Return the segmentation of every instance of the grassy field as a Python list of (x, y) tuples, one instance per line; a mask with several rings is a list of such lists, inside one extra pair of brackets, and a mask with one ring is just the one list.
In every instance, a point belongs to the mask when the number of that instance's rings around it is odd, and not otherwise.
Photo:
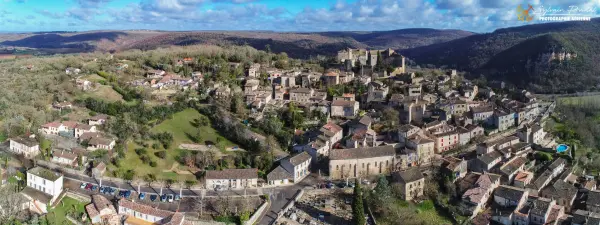
[[(49, 211), (49, 212), (46, 216), (48, 223), (52, 225), (57, 225), (72, 224), (69, 220), (65, 219), (68, 212), (75, 212), (76, 215), (80, 215), (85, 212), (85, 207), (88, 203), (78, 201), (72, 198), (68, 197), (64, 197), (57, 207)], [(76, 218), (71, 216), (74, 219), (80, 220), (80, 217)]]
[[(122, 161), (120, 169), (125, 171), (130, 170), (134, 170), (137, 176), (142, 177), (148, 174), (155, 174), (158, 179), (182, 179), (186, 180), (195, 179), (194, 175), (188, 173), (188, 168), (178, 163), (176, 158), (187, 150), (177, 149), (181, 143), (194, 143), (188, 136), (188, 134), (194, 135), (200, 130), (203, 141), (211, 141), (216, 143), (217, 137), (221, 137), (225, 147), (231, 147), (236, 145), (217, 133), (218, 132), (209, 126), (197, 128), (191, 125), (192, 120), (200, 117), (200, 113), (193, 109), (188, 109), (181, 112), (174, 114), (172, 119), (167, 120), (152, 128), (150, 132), (170, 132), (173, 136), (174, 140), (169, 149), (163, 149), (162, 146), (157, 149), (151, 148), (152, 144), (159, 142), (149, 141), (145, 143), (150, 147), (145, 148), (147, 150), (149, 158), (157, 163), (157, 167), (152, 167), (141, 160), (139, 155), (134, 150), (143, 147), (133, 142), (128, 142), (127, 151), (125, 157)], [(166, 158), (162, 159), (156, 156), (155, 153), (163, 150), (166, 151)], [(116, 169), (112, 163), (109, 167), (112, 169)], [(178, 174), (174, 171), (180, 171)]]
[[(400, 212), (406, 214), (410, 212), (410, 216), (406, 217), (406, 219), (409, 219), (412, 224), (439, 225), (453, 224), (452, 222), (442, 215), (438, 211), (431, 200), (425, 201), (419, 204), (415, 204), (411, 202), (407, 202), (402, 200), (396, 200), (392, 207), (393, 207), (392, 211), (396, 212)], [(394, 220), (397, 218), (392, 218), (376, 218), (379, 224), (398, 224), (397, 221), (390, 221), (390, 219)]]
[(110, 86), (97, 83), (95, 89), (93, 90), (88, 91), (83, 94), (81, 98), (86, 99), (84, 98), (91, 97), (101, 99), (109, 101), (123, 101), (122, 95), (117, 92)]
[(194, 127), (190, 122), (194, 119), (198, 119), (201, 115), (199, 112), (193, 109), (187, 109), (174, 115), (172, 119), (167, 120), (156, 126), (151, 129), (152, 132), (168, 132), (172, 133), (174, 138), (174, 142), (173, 147), (177, 147), (180, 143), (193, 143), (193, 141), (187, 136), (191, 135), (195, 135), (200, 131), (201, 136), (204, 141), (210, 141), (216, 143), (217, 138), (220, 137), (225, 146), (228, 147), (234, 146), (234, 144), (220, 135), (216, 130), (209, 126), (206, 126), (198, 128)]
[(600, 95), (592, 95), (590, 96), (586, 96), (566, 97), (561, 97), (557, 99), (559, 103), (568, 104), (574, 104), (578, 105), (594, 103), (592, 104), (600, 104)]

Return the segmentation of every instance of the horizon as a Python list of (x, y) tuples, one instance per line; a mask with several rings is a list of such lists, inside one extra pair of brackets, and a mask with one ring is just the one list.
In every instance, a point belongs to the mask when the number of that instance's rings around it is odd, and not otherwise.
[[(531, 24), (553, 22), (540, 20), (524, 21), (518, 20), (517, 7), (528, 3), (509, 0), (491, 2), (483, 0), (464, 1), (446, 0), (308, 0), (300, 2), (290, 2), (275, 0), (69, 0), (59, 1), (29, 0), (0, 0), (0, 33), (59, 32), (85, 32), (101, 30), (113, 30), (120, 31), (135, 30), (178, 31), (186, 32), (201, 31), (253, 31), (276, 32), (363, 32), (426, 28), (444, 30), (460, 30), (478, 33), (488, 33), (498, 29)], [(553, 14), (551, 10), (564, 9), (574, 6), (581, 10), (568, 14), (595, 18), (600, 15), (600, 1), (562, 0), (535, 0), (529, 3), (534, 5), (534, 13), (546, 13)]]

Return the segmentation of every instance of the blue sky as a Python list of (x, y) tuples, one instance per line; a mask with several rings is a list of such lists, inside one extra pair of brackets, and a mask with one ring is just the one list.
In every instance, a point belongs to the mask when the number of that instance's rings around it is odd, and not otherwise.
[(596, 17), (600, 14), (600, 0), (534, 0), (527, 2), (516, 0), (0, 0), (0, 31), (51, 31), (62, 30), (66, 31), (142, 29), (165, 30), (263, 30), (286, 31), (335, 31), (388, 30), (421, 27), (444, 29), (460, 29), (478, 32), (489, 32), (498, 28), (528, 24), (517, 20), (516, 9), (518, 5), (532, 4), (536, 10), (541, 7), (557, 9), (567, 9), (572, 5), (585, 10), (586, 14)]

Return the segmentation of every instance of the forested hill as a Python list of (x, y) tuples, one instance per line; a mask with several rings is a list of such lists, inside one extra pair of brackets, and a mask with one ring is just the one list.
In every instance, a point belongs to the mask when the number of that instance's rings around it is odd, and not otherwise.
[(368, 32), (277, 32), (255, 31), (190, 31), (180, 32), (141, 30), (135, 31), (97, 31), (64, 33), (60, 32), (17, 34), (0, 34), (0, 45), (34, 48), (46, 53), (58, 53), (81, 52), (138, 49), (146, 50), (177, 45), (211, 44), (216, 45), (248, 45), (260, 50), (268, 50), (276, 53), (284, 52), (295, 58), (307, 58), (318, 55), (325, 55), (334, 56), (340, 50), (345, 48), (400, 49), (422, 46), (448, 41), (472, 35), (474, 33), (458, 30), (412, 29)]
[[(537, 92), (560, 92), (583, 91), (596, 88), (600, 80), (600, 55), (600, 19), (597, 18), (587, 22), (570, 22), (537, 24), (496, 30), (492, 33), (474, 35), (442, 43), (402, 50), (403, 54), (421, 64), (432, 64), (440, 66), (448, 66), (471, 72), (472, 76), (477, 77), (483, 74), (489, 79), (500, 80), (506, 80), (521, 87), (530, 88)], [(561, 53), (571, 55), (570, 59), (560, 57)], [(552, 58), (551, 52), (555, 52), (555, 58)]]

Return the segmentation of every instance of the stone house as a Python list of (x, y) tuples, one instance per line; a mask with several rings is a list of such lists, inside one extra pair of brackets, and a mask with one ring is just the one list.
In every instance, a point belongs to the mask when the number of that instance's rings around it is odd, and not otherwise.
[(551, 199), (555, 200), (557, 205), (560, 205), (564, 207), (566, 211), (570, 211), (575, 199), (578, 192), (578, 188), (574, 187), (574, 186), (559, 179), (551, 185), (550, 185), (541, 190), (540, 196)]
[(212, 170), (206, 171), (205, 178), (205, 189), (237, 189), (252, 188), (257, 187), (258, 179), (258, 171), (254, 167), (249, 169), (225, 169), (220, 171), (218, 170)]
[(290, 101), (305, 103), (306, 103), (310, 102), (310, 98), (313, 96), (314, 92), (314, 90), (309, 88), (294, 88), (289, 90)]
[(22, 155), (26, 157), (27, 158), (32, 158), (36, 156), (40, 153), (39, 146), (39, 142), (35, 139), (31, 137), (17, 137), (9, 139), (9, 150), (15, 154)]
[(306, 152), (302, 152), (294, 156), (286, 158), (281, 161), (281, 166), (292, 175), (292, 182), (296, 183), (300, 181), (310, 174), (310, 166), (312, 157)]
[(124, 198), (118, 199), (118, 214), (124, 216), (123, 220), (124, 220), (123, 224), (127, 225), (150, 224), (162, 224), (183, 225), (185, 222), (185, 214), (180, 212), (173, 212), (159, 209), (149, 205), (138, 203), (128, 200)]
[(498, 131), (503, 131), (508, 129), (511, 127), (515, 126), (515, 118), (514, 113), (506, 112), (498, 110), (496, 110), (493, 115), (493, 118), (494, 124), (498, 129)]
[(486, 207), (488, 200), (492, 195), (493, 191), (500, 185), (500, 180), (501, 176), (496, 174), (488, 173), (479, 173), (473, 172), (467, 174), (463, 179), (459, 180), (457, 187), (458, 187), (458, 191), (461, 195), (462, 202), (461, 200), (462, 209), (461, 214), (468, 216), (474, 216), (478, 214), (480, 210), (484, 209)]
[(468, 163), (466, 160), (457, 158), (452, 156), (447, 157), (443, 158), (443, 161), (441, 165), (442, 170), (446, 175), (454, 178), (455, 179), (451, 180), (453, 182), (466, 176), (467, 172)]
[(400, 192), (403, 197), (403, 200), (410, 201), (416, 198), (423, 196), (423, 192), (425, 183), (424, 177), (421, 172), (418, 168), (412, 168), (404, 171), (394, 172), (392, 175), (394, 181), (398, 183), (400, 188)]
[(388, 145), (366, 148), (344, 149), (331, 149), (329, 157), (329, 170), (331, 179), (337, 179), (361, 177), (372, 175), (385, 174), (389, 174), (396, 163), (395, 161), (396, 151), (394, 146)]
[(356, 101), (335, 100), (331, 102), (331, 116), (334, 117), (355, 117), (358, 115), (359, 107), (359, 103), (360, 102)]
[(526, 143), (535, 144), (541, 144), (546, 134), (541, 126), (537, 124), (533, 124), (531, 125), (526, 125), (522, 128), (518, 130), (516, 134), (519, 138), (522, 141)]
[(114, 225), (118, 225), (120, 221), (120, 216), (118, 216), (117, 212), (114, 206), (107, 198), (99, 194), (95, 194), (91, 196), (92, 202), (84, 207), (90, 219), (92, 224), (101, 224)]

